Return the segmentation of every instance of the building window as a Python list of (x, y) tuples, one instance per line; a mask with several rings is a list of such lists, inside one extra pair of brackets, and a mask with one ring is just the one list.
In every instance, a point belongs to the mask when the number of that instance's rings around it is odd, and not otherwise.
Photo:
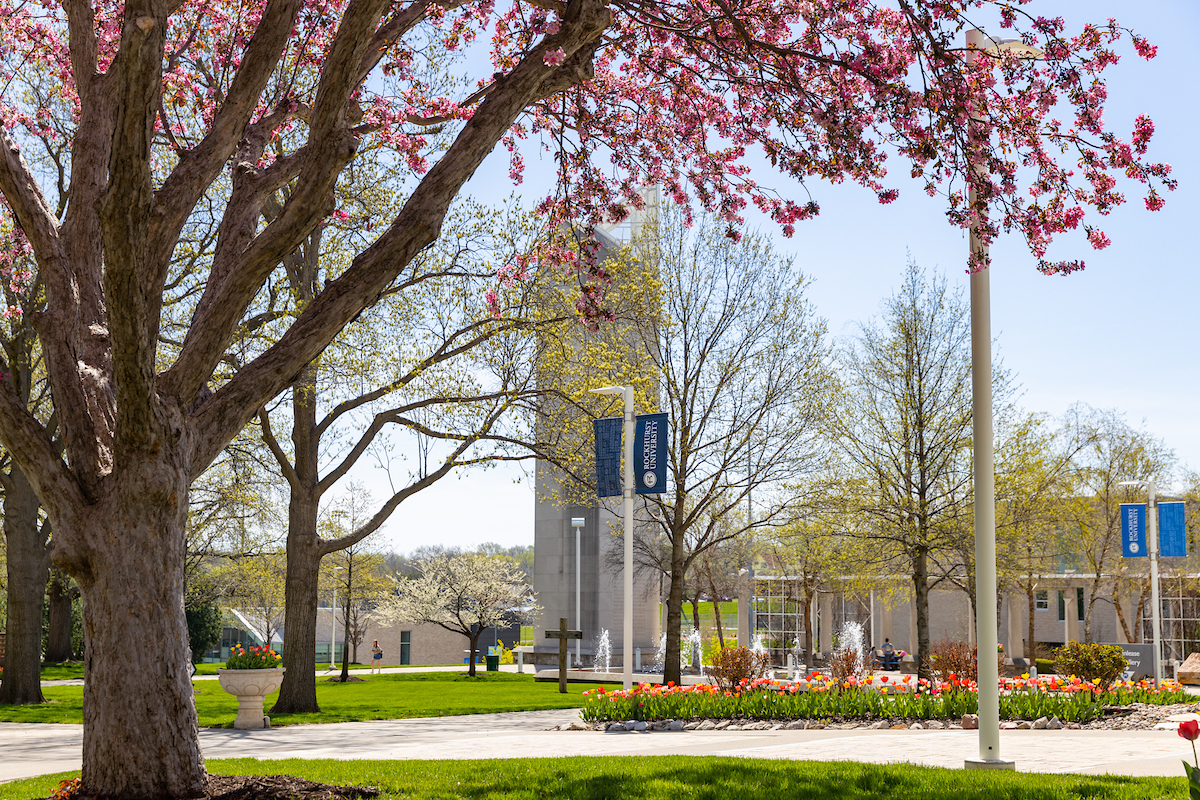
[(1036, 610), (1049, 610), (1049, 595), (1048, 590), (1037, 590), (1035, 594), (1035, 602)]
[(400, 665), (410, 665), (410, 659), (411, 637), (411, 631), (401, 631), (401, 640)]

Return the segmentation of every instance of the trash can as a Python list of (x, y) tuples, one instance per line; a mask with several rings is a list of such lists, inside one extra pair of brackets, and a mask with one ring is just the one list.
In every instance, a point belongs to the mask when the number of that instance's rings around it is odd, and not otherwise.
[(486, 671), (491, 672), (498, 672), (499, 668), (500, 656), (488, 654), (486, 657)]

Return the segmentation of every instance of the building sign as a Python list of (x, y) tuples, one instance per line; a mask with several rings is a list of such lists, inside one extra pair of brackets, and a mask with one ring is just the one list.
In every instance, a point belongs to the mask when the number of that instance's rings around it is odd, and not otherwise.
[(636, 494), (662, 493), (666, 490), (667, 464), (667, 441), (669, 418), (667, 413), (637, 415), (636, 420), (634, 446)]
[(1148, 677), (1152, 677), (1154, 673), (1153, 655), (1155, 646), (1151, 643), (1133, 644), (1119, 644), (1105, 643), (1122, 648), (1123, 654), (1127, 662), (1127, 668), (1122, 679), (1136, 681)]
[(597, 496), (601, 497), (620, 496), (622, 492), (621, 463), (622, 451), (622, 436), (623, 418), (603, 418), (594, 420), (596, 472)]
[(1185, 510), (1183, 502), (1159, 502), (1158, 507), (1158, 521), (1159, 555), (1163, 557), (1186, 557), (1188, 553), (1188, 546), (1185, 525)]
[(1124, 557), (1144, 557), (1148, 556), (1147, 538), (1145, 529), (1146, 511), (1146, 504), (1120, 504), (1122, 543)]

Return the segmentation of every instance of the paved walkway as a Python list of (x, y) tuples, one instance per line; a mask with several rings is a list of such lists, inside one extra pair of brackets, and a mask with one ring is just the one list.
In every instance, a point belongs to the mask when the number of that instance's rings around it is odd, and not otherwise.
[[(631, 755), (699, 755), (812, 760), (851, 760), (878, 763), (901, 762), (957, 768), (979, 751), (975, 731), (887, 731), (851, 730), (643, 733), (558, 732), (545, 729), (577, 719), (573, 709), (419, 719), (293, 726), (257, 731), (202, 729), (199, 737), (206, 757), (374, 759), (450, 759)], [(1181, 760), (1191, 757), (1191, 746), (1172, 731), (1025, 731), (1001, 731), (1001, 753), (1016, 760), (1018, 770), (1029, 772), (1182, 776)], [(82, 727), (77, 725), (0, 723), (0, 781), (80, 768)]]

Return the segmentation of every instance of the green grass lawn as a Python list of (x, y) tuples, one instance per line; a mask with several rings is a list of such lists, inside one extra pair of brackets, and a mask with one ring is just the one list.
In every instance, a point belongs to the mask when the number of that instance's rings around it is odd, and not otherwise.
[[(356, 721), (580, 707), (582, 703), (581, 693), (588, 685), (569, 685), (567, 694), (559, 694), (557, 684), (548, 682), (535, 683), (531, 674), (488, 673), (481, 670), (475, 679), (468, 677), (465, 672), (407, 673), (366, 676), (363, 683), (331, 683), (318, 679), (317, 696), (322, 714), (272, 715), (272, 725)], [(52, 686), (42, 688), (48, 704), (33, 706), (0, 705), (0, 722), (82, 723), (82, 686)], [(237, 711), (237, 699), (224, 691), (216, 681), (198, 681), (194, 683), (200, 725), (204, 727), (231, 727)], [(265, 708), (269, 714), (277, 694), (267, 696)]]
[[(209, 761), (208, 769), (215, 774), (287, 774), (336, 785), (366, 785), (381, 788), (383, 798), (450, 798), (535, 800), (543, 798), (645, 800), (723, 800), (732, 796), (744, 800), (1061, 800), (1152, 800), (1187, 797), (1184, 778), (1147, 778), (982, 772), (911, 766), (674, 756), (670, 757), (583, 757), (550, 759), (399, 761), (270, 760), (238, 759)], [(62, 779), (79, 773), (64, 773), (0, 785), (0, 800), (46, 797)]]
[[(42, 681), (55, 680), (78, 680), (84, 678), (82, 662), (73, 662), (61, 664), (52, 663), (42, 664), (41, 677)], [(216, 675), (218, 669), (223, 667), (223, 663), (204, 663), (197, 665), (197, 675)], [(459, 666), (454, 664), (438, 665), (397, 665), (385, 664), (385, 668), (411, 668), (416, 669), (429, 666)], [(372, 668), (370, 664), (350, 664), (349, 671), (368, 670)], [(323, 672), (326, 665), (318, 665), (318, 671)]]

